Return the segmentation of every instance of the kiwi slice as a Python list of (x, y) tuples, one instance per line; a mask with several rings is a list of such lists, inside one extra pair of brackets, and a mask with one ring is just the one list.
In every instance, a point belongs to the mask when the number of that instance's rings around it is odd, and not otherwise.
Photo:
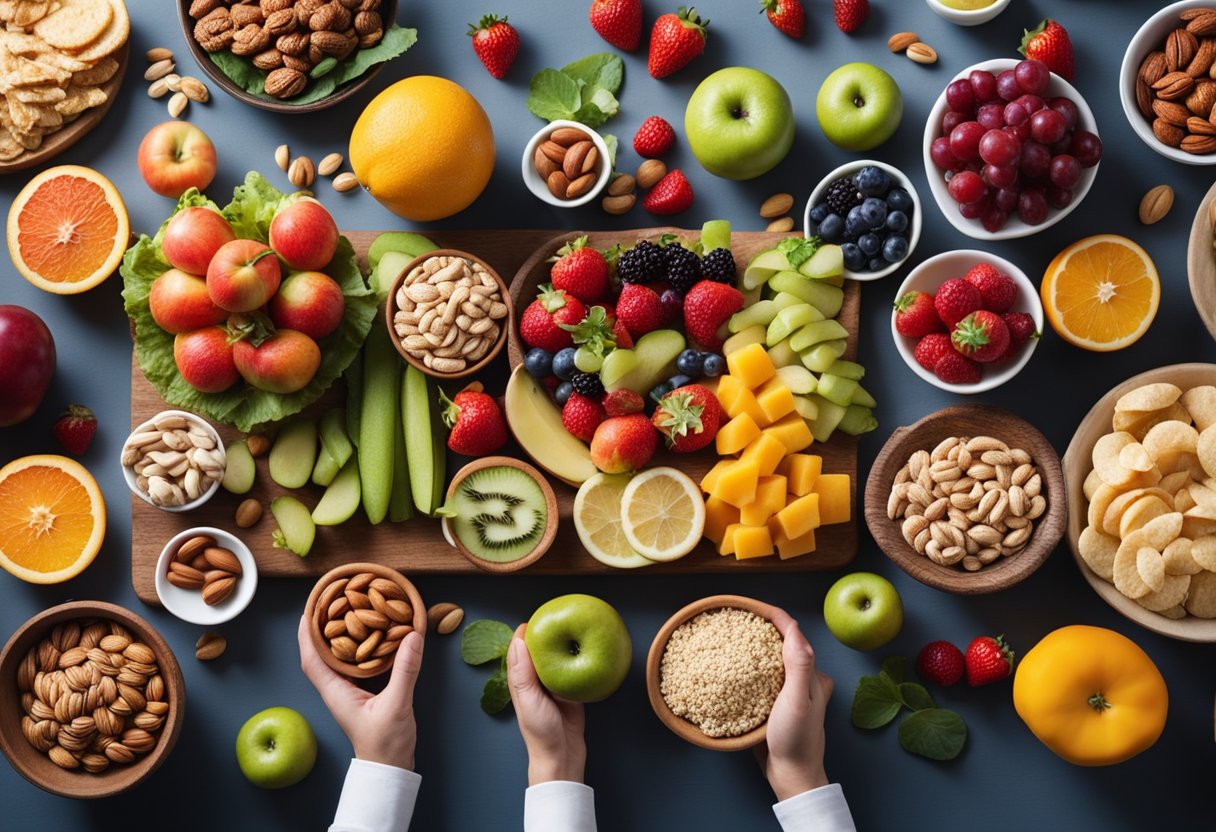
[(544, 493), (532, 477), (517, 468), (503, 465), (481, 468), (461, 480), (447, 506), (455, 515), (450, 521), (453, 533), (470, 552), (484, 560), (501, 563), (518, 560), (532, 552), (543, 534), (547, 523), (547, 508)]

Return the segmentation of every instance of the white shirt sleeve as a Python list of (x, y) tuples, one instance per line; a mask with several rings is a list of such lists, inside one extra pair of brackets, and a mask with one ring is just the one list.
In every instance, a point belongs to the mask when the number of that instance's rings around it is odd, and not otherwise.
[(352, 758), (346, 777), (333, 824), (329, 828), (329, 832), (406, 832), (410, 824), (421, 780), (417, 773), (393, 766)]
[(583, 784), (567, 781), (550, 781), (526, 789), (524, 809), (524, 832), (596, 832), (593, 789)]
[(857, 832), (840, 784), (830, 784), (825, 786), (807, 791), (775, 804), (773, 809), (784, 832)]

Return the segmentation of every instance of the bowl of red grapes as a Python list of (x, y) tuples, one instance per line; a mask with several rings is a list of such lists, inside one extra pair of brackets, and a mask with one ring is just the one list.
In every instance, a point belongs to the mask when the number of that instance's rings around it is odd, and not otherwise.
[(1103, 152), (1093, 113), (1076, 89), (1037, 60), (994, 59), (965, 69), (947, 85), (930, 112), (924, 138), (924, 159), (930, 188), (945, 217), (962, 233), (980, 240), (1005, 240), (1032, 235), (1060, 221), (1077, 207), (1091, 188)]

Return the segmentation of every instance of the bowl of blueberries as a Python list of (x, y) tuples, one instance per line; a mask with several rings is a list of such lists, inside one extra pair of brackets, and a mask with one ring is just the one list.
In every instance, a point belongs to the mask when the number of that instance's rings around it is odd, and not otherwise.
[(825, 242), (842, 246), (846, 278), (861, 281), (877, 280), (894, 272), (911, 255), (919, 240), (922, 228), (921, 202), (911, 182), (899, 169), (878, 161), (862, 160), (845, 164), (830, 172), (814, 189), (805, 209), (804, 226), (806, 236), (818, 236)]

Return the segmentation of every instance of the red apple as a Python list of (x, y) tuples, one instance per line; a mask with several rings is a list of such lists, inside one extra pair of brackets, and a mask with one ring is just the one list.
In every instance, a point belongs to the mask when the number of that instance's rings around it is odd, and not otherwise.
[(177, 198), (192, 187), (204, 190), (214, 178), (217, 167), (215, 147), (203, 131), (189, 122), (174, 120), (154, 126), (142, 139), (138, 152), (137, 161), (140, 172), (148, 186), (155, 192), (163, 196)]
[(287, 394), (296, 392), (308, 385), (315, 375), (321, 361), (321, 352), (315, 341), (303, 333), (288, 329), (280, 329), (268, 338), (256, 344), (247, 338), (234, 343), (233, 354), (238, 372), (253, 387), (274, 393)]
[(192, 275), (205, 275), (212, 258), (223, 245), (235, 239), (235, 234), (229, 222), (216, 212), (208, 208), (195, 206), (182, 210), (170, 220), (162, 240), (162, 248), (165, 259), (174, 267)]
[(344, 314), (344, 297), (338, 283), (328, 276), (316, 270), (292, 273), (282, 283), (278, 291), (270, 301), (269, 310), (271, 318), (276, 328), (300, 331), (315, 340), (321, 339), (335, 331), (341, 322)]
[(246, 239), (237, 239), (223, 245), (211, 260), (207, 270), (206, 285), (212, 301), (220, 307), (231, 312), (245, 312), (254, 310), (266, 304), (278, 289), (281, 279), (280, 265), (274, 251), (263, 243)]
[(190, 332), (179, 334), (174, 338), (174, 360), (180, 373), (186, 382), (196, 389), (208, 393), (219, 393), (231, 387), (240, 377), (234, 362), (234, 350), (225, 328), (220, 326), (208, 326)]
[(41, 404), (53, 376), (56, 362), (56, 352), (53, 338), (49, 329), (39, 316), (24, 307), (13, 305), (0, 305), (0, 427), (15, 425), (31, 417)]
[(153, 281), (149, 296), (149, 305), (152, 316), (159, 327), (169, 333), (178, 334), (223, 322), (228, 313), (211, 300), (205, 280), (177, 269), (170, 269)]
[(323, 269), (334, 256), (339, 236), (337, 225), (328, 210), (314, 199), (301, 199), (278, 211), (272, 220), (269, 230), (269, 244), (291, 268), (302, 271)]

